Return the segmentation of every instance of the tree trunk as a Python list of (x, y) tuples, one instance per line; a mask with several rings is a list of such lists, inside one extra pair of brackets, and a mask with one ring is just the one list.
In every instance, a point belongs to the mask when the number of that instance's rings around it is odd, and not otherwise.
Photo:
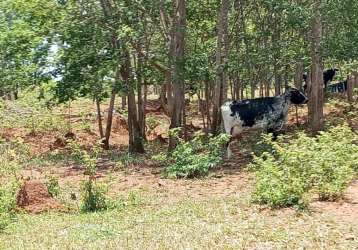
[(121, 96), (121, 109), (124, 110), (126, 109), (127, 101), (127, 97), (125, 93), (124, 92)]
[(245, 88), (244, 83), (241, 79), (240, 81), (240, 100), (243, 100), (244, 98), (244, 92)]
[(273, 31), (272, 36), (271, 38), (274, 50), (273, 52), (274, 68), (274, 75), (275, 81), (274, 85), (275, 89), (275, 96), (277, 96), (281, 94), (282, 79), (280, 59), (281, 59), (281, 49), (279, 44), (281, 35), (280, 20), (280, 14), (275, 11), (277, 10), (272, 10), (272, 19)]
[(271, 85), (270, 84), (270, 80), (266, 80), (265, 83), (265, 96), (268, 97), (270, 96), (270, 91)]
[[(148, 88), (148, 84), (145, 80), (144, 84), (144, 88), (143, 101), (143, 111), (146, 117), (146, 108), (147, 104)], [(145, 116), (144, 123), (144, 132), (146, 132), (146, 118)]]
[(167, 102), (166, 97), (166, 85), (164, 82), (160, 87), (159, 99), (164, 110), (166, 109)]
[(222, 0), (221, 5), (218, 21), (217, 29), (218, 31), (217, 43), (216, 54), (216, 69), (217, 67), (215, 85), (214, 100), (211, 132), (217, 135), (221, 121), (221, 115), (220, 108), (222, 104), (227, 98), (227, 75), (225, 67), (227, 61), (228, 45), (228, 15), (230, 4), (230, 0)]
[[(185, 40), (186, 18), (186, 0), (173, 0), (174, 6), (173, 38), (173, 80), (172, 78), (173, 86), (173, 95), (174, 99), (173, 112), (172, 110), (170, 129), (181, 127), (183, 119), (182, 120), (183, 109), (185, 104), (184, 87), (184, 81), (183, 77), (184, 69), (184, 52)], [(176, 147), (178, 142), (176, 137), (170, 135), (169, 142), (169, 150), (172, 150)]]
[(243, 85), (239, 75), (239, 73), (237, 73), (237, 82), (236, 97), (237, 100), (242, 100), (243, 96), (242, 94), (243, 92), (243, 88), (242, 84)]
[(103, 127), (102, 122), (102, 118), (100, 105), (100, 101), (98, 97), (95, 98), (97, 114), (98, 122), (98, 126), (101, 140), (103, 140), (105, 136), (104, 135)]
[(137, 74), (137, 91), (138, 95), (137, 99), (138, 113), (138, 120), (141, 134), (141, 138), (143, 138), (143, 140), (146, 140), (145, 129), (145, 114), (143, 98), (142, 89), (144, 77), (142, 73), (143, 71), (143, 67), (144, 59), (142, 55), (138, 55), (137, 60), (138, 61), (137, 66), (137, 70), (136, 68)]
[(129, 153), (144, 153), (143, 139), (141, 135), (141, 132), (138, 120), (138, 115), (137, 110), (134, 90), (133, 85), (134, 80), (132, 76), (131, 63), (131, 59), (130, 55), (128, 51), (124, 51), (125, 61), (121, 68), (121, 72), (122, 78), (128, 90), (128, 120), (129, 142)]
[(256, 78), (255, 80), (251, 80), (250, 89), (250, 98), (253, 99), (255, 98), (256, 86), (256, 82), (255, 84)]
[(174, 97), (172, 81), (172, 73), (169, 71), (165, 73), (165, 80), (167, 104), (167, 114), (171, 117), (173, 112), (174, 104)]
[(206, 125), (207, 123), (207, 130), (204, 132), (208, 133), (211, 128), (212, 125), (210, 113), (211, 102), (209, 101), (211, 100), (210, 95), (210, 88), (209, 90), (210, 83), (208, 79), (205, 82), (205, 111), (207, 119)]
[[(113, 114), (115, 102), (115, 99), (116, 95), (115, 86), (112, 87), (112, 88), (110, 100), (108, 111), (107, 120), (106, 125), (105, 138), (103, 142), (103, 148), (107, 150), (109, 149), (109, 142), (111, 131), (113, 118)], [(116, 77), (118, 77), (117, 75)], [(117, 83), (117, 80), (116, 81)]]
[(314, 13), (312, 22), (311, 39), (311, 58), (312, 62), (311, 67), (311, 83), (309, 87), (309, 101), (308, 105), (309, 125), (311, 130), (315, 135), (318, 131), (322, 131), (324, 127), (324, 123), (323, 106), (324, 102), (323, 81), (323, 70), (321, 56), (320, 56), (322, 33), (322, 24), (320, 8), (321, 10), (321, 4), (320, 0), (316, 0), (313, 7), (314, 9)]
[(354, 71), (356, 72), (353, 72), (354, 77), (355, 81), (354, 88), (358, 88), (358, 72)]
[(275, 64), (274, 67), (275, 84), (275, 96), (277, 96), (281, 94), (282, 77), (280, 73), (278, 71), (278, 65)]
[[(242, 0), (235, 0), (234, 3), (234, 7), (235, 13), (237, 17), (235, 25), (235, 36), (237, 37), (235, 41), (236, 49), (236, 53), (239, 54), (240, 52), (242, 41), (242, 37), (241, 33), (244, 33), (244, 31), (242, 23), (243, 17), (241, 16), (242, 14)], [(234, 86), (235, 86), (234, 90), (235, 100), (241, 100), (240, 94), (241, 90), (240, 74), (238, 70), (236, 70), (234, 74)], [(238, 66), (241, 62), (241, 61), (237, 55), (238, 60), (237, 58)]]
[(289, 81), (288, 77), (289, 79), (288, 73), (289, 75), (289, 67), (287, 64), (285, 67), (284, 81), (285, 85), (284, 84), (285, 88), (285, 92), (289, 86)]
[(229, 79), (230, 95), (232, 100), (235, 100), (235, 90), (236, 86), (235, 88), (236, 85), (235, 80), (230, 77)]
[(260, 97), (263, 97), (264, 95), (264, 85), (261, 79), (260, 84), (259, 93)]
[(238, 96), (239, 90), (239, 80), (237, 75), (235, 75), (233, 81), (232, 99), (234, 100), (238, 100), (239, 98), (239, 94)]
[(294, 84), (297, 89), (302, 89), (303, 77), (304, 70), (303, 68), (303, 64), (302, 62), (298, 62), (296, 65), (295, 71)]
[(347, 96), (348, 102), (352, 103), (354, 101), (353, 98), (353, 92), (355, 83), (355, 79), (353, 75), (351, 75), (347, 77)]
[[(106, 128), (103, 144), (104, 149), (109, 149), (109, 141), (111, 133), (112, 124), (113, 118), (113, 114), (115, 102), (116, 92), (116, 85), (119, 84), (120, 73), (120, 69), (118, 65), (115, 71), (115, 81), (112, 87), (110, 100), (107, 119)], [(107, 0), (100, 0), (100, 4), (107, 23), (109, 24), (111, 22), (112, 18), (113, 7), (109, 1)], [(111, 46), (114, 51), (118, 51), (120, 47), (119, 44), (119, 40), (117, 36), (116, 32), (111, 32), (109, 36), (109, 41), (110, 39)]]

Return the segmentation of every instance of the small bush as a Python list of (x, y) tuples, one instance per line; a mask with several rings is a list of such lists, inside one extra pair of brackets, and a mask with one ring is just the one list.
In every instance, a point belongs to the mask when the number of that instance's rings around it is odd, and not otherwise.
[(0, 231), (4, 229), (11, 221), (15, 214), (16, 202), (16, 195), (18, 191), (20, 186), (19, 182), (17, 178), (10, 178), (12, 179), (7, 179), (7, 181), (3, 183), (0, 183)]
[(332, 128), (328, 132), (323, 132), (316, 137), (309, 137), (303, 133), (299, 133), (297, 139), (282, 137), (276, 141), (272, 141), (271, 137), (264, 135), (264, 142), (268, 144), (272, 147), (273, 151), (264, 153), (259, 156), (254, 156), (254, 160), (250, 167), (256, 171), (256, 185), (253, 194), (253, 200), (258, 203), (262, 204), (266, 204), (272, 207), (283, 207), (295, 205), (302, 206), (306, 206), (312, 193), (317, 193), (321, 200), (336, 200), (342, 196), (357, 169), (358, 159), (358, 147), (357, 143), (358, 137), (347, 125)]
[(93, 212), (103, 210), (107, 208), (107, 200), (106, 196), (107, 190), (105, 186), (103, 185), (98, 184), (94, 181), (91, 179), (85, 181), (82, 185), (81, 191), (82, 199), (81, 210), (85, 212)]
[(146, 125), (147, 133), (150, 134), (156, 127), (160, 125), (160, 121), (158, 121), (158, 119), (154, 117), (149, 116), (146, 120)]
[(203, 134), (199, 133), (194, 138), (194, 139), (186, 142), (180, 139), (179, 140), (179, 144), (173, 152), (167, 156), (159, 155), (152, 158), (163, 161), (170, 166), (165, 169), (165, 173), (168, 177), (177, 178), (191, 178), (204, 176), (208, 174), (210, 170), (219, 164), (222, 159), (223, 151), (223, 146), (228, 142), (229, 138), (227, 134), (221, 134), (215, 137), (211, 137), (208, 141), (204, 138)]
[(48, 191), (52, 198), (53, 197), (58, 197), (60, 193), (60, 188), (58, 180), (59, 179), (53, 176), (49, 176), (51, 177), (48, 177), (45, 183), (46, 186)]
[(82, 183), (81, 190), (81, 198), (82, 196), (81, 210), (84, 212), (93, 212), (103, 210), (107, 208), (107, 199), (106, 197), (107, 189), (105, 185), (96, 183), (95, 178), (97, 167), (97, 161), (99, 157), (101, 150), (100, 143), (97, 143), (93, 148), (90, 155), (86, 150), (82, 149), (80, 145), (73, 141), (68, 144), (76, 161), (83, 166), (85, 170), (84, 174), (88, 175), (88, 179)]
[(4, 229), (11, 221), (15, 215), (16, 205), (16, 196), (20, 186), (19, 175), (20, 166), (27, 160), (28, 153), (27, 148), (23, 145), (22, 141), (17, 140), (19, 141), (7, 142), (0, 141), (0, 230)]
[(95, 175), (97, 168), (97, 161), (101, 152), (101, 149), (100, 142), (96, 143), (93, 147), (90, 153), (83, 149), (80, 144), (79, 144), (75, 141), (70, 141), (67, 146), (70, 150), (74, 160), (84, 168), (85, 172), (86, 175), (93, 176)]

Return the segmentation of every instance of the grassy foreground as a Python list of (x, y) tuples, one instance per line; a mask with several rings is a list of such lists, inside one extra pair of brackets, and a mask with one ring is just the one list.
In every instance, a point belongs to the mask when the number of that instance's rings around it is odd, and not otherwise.
[(237, 195), (219, 199), (215, 198), (198, 201), (190, 199), (183, 199), (170, 204), (159, 194), (153, 197), (141, 193), (141, 203), (129, 205), (122, 209), (117, 209), (104, 212), (83, 214), (75, 213), (71, 214), (55, 213), (36, 215), (20, 215), (17, 221), (9, 226), (0, 236), (0, 249), (288, 249), (355, 249), (358, 245), (358, 222), (343, 222), (324, 214), (306, 212), (302, 214), (296, 213), (293, 209), (271, 211), (267, 210), (260, 211), (259, 207), (249, 204), (249, 196), (238, 193)]

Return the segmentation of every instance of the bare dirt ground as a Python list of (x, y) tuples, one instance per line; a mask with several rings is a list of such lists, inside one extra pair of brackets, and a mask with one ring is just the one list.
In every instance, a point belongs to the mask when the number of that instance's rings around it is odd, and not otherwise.
[(30, 180), (24, 182), (18, 194), (17, 199), (17, 205), (21, 208), (25, 210), (26, 212), (36, 214), (52, 210), (59, 211), (63, 208), (61, 205), (56, 199), (52, 198), (48, 192), (47, 188), (41, 181), (37, 180)]
[(328, 217), (334, 218), (339, 221), (352, 222), (358, 222), (358, 180), (354, 180), (348, 188), (345, 194), (345, 198), (340, 201), (336, 202), (326, 202), (316, 201), (311, 203), (312, 211), (323, 214), (328, 215)]

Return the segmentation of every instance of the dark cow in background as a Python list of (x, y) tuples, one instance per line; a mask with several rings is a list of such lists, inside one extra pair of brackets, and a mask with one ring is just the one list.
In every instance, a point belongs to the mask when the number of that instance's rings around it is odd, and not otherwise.
[(347, 80), (344, 81), (343, 81), (333, 84), (331, 84), (326, 87), (326, 91), (332, 93), (343, 93), (347, 91)]
[[(328, 70), (323, 71), (323, 78), (325, 89), (327, 86), (328, 82), (331, 82), (336, 74), (339, 70), (340, 69), (332, 68), (330, 69), (326, 69)], [(308, 76), (307, 73), (304, 73), (303, 75), (303, 79), (305, 83), (303, 87), (305, 92), (307, 91), (307, 80)]]
[(325, 87), (327, 87), (328, 82), (331, 82), (335, 76), (337, 74), (335, 73), (339, 71), (339, 69), (333, 68), (331, 69), (325, 70), (323, 73), (323, 78)]
[[(271, 97), (266, 97), (240, 101), (226, 102), (221, 108), (222, 115), (224, 123), (225, 131), (233, 137), (235, 137), (248, 130), (261, 129), (268, 131), (266, 132), (277, 134), (282, 128), (286, 120), (290, 104), (304, 104), (308, 102), (308, 98), (300, 90), (293, 88), (288, 88), (285, 93), (279, 96)], [(229, 142), (228, 149), (228, 157), (231, 157), (230, 144)]]

